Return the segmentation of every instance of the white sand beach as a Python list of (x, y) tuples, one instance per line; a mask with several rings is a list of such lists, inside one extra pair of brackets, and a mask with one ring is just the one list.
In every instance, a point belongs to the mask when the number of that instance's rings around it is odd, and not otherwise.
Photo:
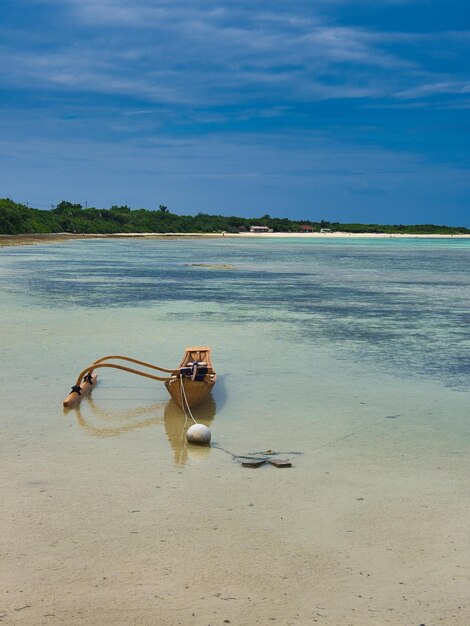
[(442, 234), (408, 234), (396, 233), (392, 234), (378, 233), (349, 233), (341, 232), (321, 233), (317, 232), (309, 233), (286, 233), (282, 232), (268, 233), (229, 233), (225, 232), (215, 233), (158, 233), (147, 232), (143, 233), (113, 233), (109, 234), (91, 233), (76, 234), (71, 233), (34, 234), (12, 235), (0, 235), (0, 247), (5, 246), (44, 243), (53, 243), (61, 241), (72, 241), (90, 239), (104, 239), (123, 238), (148, 239), (203, 238), (248, 238), (277, 239), (282, 238), (299, 239), (398, 239), (470, 239), (470, 234), (458, 234), (454, 235)]
[[(323, 233), (318, 232), (306, 233), (243, 233), (232, 235), (236, 237), (247, 237), (252, 238), (256, 237), (269, 238), (298, 238), (307, 239), (312, 238), (316, 239), (343, 238), (365, 238), (376, 239), (391, 238), (404, 239), (437, 238), (470, 238), (470, 234), (449, 235), (443, 234), (416, 234), (396, 233), (392, 234), (380, 233), (347, 233), (339, 232)], [(228, 234), (225, 236), (233, 236)]]

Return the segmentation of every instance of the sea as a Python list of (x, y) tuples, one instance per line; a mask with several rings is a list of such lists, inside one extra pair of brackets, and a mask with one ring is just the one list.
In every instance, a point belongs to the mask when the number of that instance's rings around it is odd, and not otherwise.
[[(234, 238), (96, 239), (0, 248), (0, 389), (2, 514), (5, 524), (1, 542), (5, 570), (0, 580), (7, 591), (0, 603), (0, 622), (29, 624), (269, 624), (470, 624), (468, 543), (470, 419), (470, 239), (267, 238)], [(195, 419), (211, 428), (211, 446), (199, 447), (186, 443), (188, 420), (170, 399), (163, 384), (116, 370), (99, 370), (97, 387), (76, 409), (64, 410), (61, 403), (81, 370), (103, 355), (125, 355), (169, 368), (178, 366), (186, 346), (210, 346), (218, 379), (209, 402), (194, 411)], [(292, 468), (243, 468), (239, 457), (261, 452), (292, 462)]]

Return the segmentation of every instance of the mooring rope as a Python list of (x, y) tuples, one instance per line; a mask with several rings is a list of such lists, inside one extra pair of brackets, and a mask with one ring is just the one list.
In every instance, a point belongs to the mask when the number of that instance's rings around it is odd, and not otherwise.
[(189, 415), (194, 423), (198, 424), (191, 412), (189, 404), (184, 387), (183, 378), (183, 376), (180, 371), (180, 389), (182, 409), (185, 416), (186, 421), (187, 420), (187, 416), (185, 407), (185, 403)]
[(303, 453), (299, 451), (286, 451), (282, 452), (270, 450), (249, 453), (245, 455), (241, 454), (236, 454), (222, 446), (218, 444), (213, 443), (211, 447), (222, 451), (232, 457), (232, 460), (241, 462), (243, 459), (248, 460), (261, 460), (268, 461), (270, 457), (281, 455), (291, 455), (285, 460), (290, 461), (292, 456), (302, 455)]

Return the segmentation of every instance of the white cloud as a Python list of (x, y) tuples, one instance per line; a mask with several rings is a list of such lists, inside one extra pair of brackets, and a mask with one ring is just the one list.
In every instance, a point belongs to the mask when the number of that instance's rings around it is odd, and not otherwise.
[(52, 6), (56, 17), (61, 19), (68, 35), (51, 46), (50, 33), (45, 32), (42, 47), (37, 41), (37, 32), (29, 50), (27, 40), (18, 53), (16, 38), (5, 51), (4, 76), (11, 84), (122, 96), (129, 95), (149, 102), (202, 107), (256, 103), (270, 107), (333, 98), (423, 98), (438, 93), (465, 94), (465, 77), (451, 72), (437, 74), (426, 59), (438, 53), (451, 57), (459, 54), (458, 49), (470, 42), (470, 33), (454, 31), (423, 34), (392, 32), (332, 25), (308, 3), (288, 5), (277, 2), (238, 3), (221, 5), (213, 0), (184, 1), (174, 2), (158, 0), (35, 0), (40, 3)]
[(465, 95), (470, 93), (470, 82), (456, 81), (440, 81), (436, 82), (428, 83), (418, 85), (398, 93), (397, 97), (405, 99), (410, 99), (421, 98), (443, 94), (461, 94)]

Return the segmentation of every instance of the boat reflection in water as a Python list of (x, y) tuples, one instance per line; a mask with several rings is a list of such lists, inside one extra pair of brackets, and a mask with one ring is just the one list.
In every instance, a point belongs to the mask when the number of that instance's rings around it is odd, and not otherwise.
[[(184, 465), (189, 457), (197, 459), (207, 456), (210, 450), (209, 446), (197, 446), (186, 443), (186, 431), (193, 423), (191, 419), (186, 419), (182, 411), (173, 400), (148, 405), (117, 412), (105, 410), (95, 402), (91, 396), (87, 396), (82, 403), (71, 409), (64, 409), (64, 412), (74, 411), (79, 425), (89, 435), (99, 437), (115, 437), (131, 431), (153, 426), (164, 423), (166, 434), (174, 454), (174, 460), (177, 465)], [(216, 404), (212, 396), (209, 396), (205, 402), (192, 410), (195, 420), (207, 426), (211, 425), (216, 412)]]
[[(186, 419), (183, 413), (172, 399), (166, 405), (164, 411), (164, 421), (166, 433), (174, 453), (174, 460), (177, 465), (184, 465), (188, 459), (188, 455), (193, 459), (200, 459), (207, 456), (210, 450), (210, 446), (202, 446), (187, 444), (186, 435), (187, 429), (194, 423), (190, 418)], [(215, 417), (216, 409), (216, 404), (212, 396), (209, 396), (204, 403), (192, 409), (192, 413), (196, 421), (209, 427)]]

